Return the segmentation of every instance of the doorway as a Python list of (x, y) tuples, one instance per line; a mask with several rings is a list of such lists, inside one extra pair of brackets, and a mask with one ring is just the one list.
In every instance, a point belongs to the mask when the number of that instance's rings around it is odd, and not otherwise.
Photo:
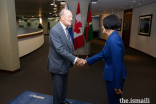
[(129, 10), (125, 10), (124, 13), (123, 27), (123, 31), (122, 34), (123, 32), (122, 38), (125, 46), (129, 47), (130, 39), (131, 30), (132, 16), (132, 11), (134, 10), (130, 9)]

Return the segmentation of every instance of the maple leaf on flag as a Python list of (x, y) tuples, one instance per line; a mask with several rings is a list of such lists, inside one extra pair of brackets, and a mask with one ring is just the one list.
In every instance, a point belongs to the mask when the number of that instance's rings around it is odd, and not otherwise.
[(80, 27), (82, 27), (82, 25), (80, 21), (79, 22), (76, 20), (75, 21), (74, 33), (75, 31), (77, 34), (81, 33), (81, 31)]

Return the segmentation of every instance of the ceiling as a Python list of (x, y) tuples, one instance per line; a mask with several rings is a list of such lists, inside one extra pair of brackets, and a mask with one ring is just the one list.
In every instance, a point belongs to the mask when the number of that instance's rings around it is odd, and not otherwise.
[[(45, 16), (52, 17), (57, 15), (58, 17), (58, 14), (62, 8), (65, 8), (60, 3), (61, 0), (15, 0), (16, 16), (19, 18), (26, 17), (30, 17), (35, 16), (33, 17)], [(112, 13), (125, 10), (127, 9), (136, 8), (140, 6), (143, 6), (152, 3), (156, 2), (156, 0), (92, 0), (98, 2), (96, 4), (92, 4), (92, 15), (99, 15), (105, 13)], [(52, 1), (55, 1), (55, 3), (57, 6), (58, 7), (53, 7), (55, 6), (50, 4), (54, 2)], [(88, 1), (90, 0), (78, 0), (80, 1)], [(79, 1), (77, 0), (68, 0), (69, 1)], [(54, 10), (54, 8), (57, 8), (57, 10)], [(68, 1), (66, 0), (64, 0), (64, 1)], [(53, 14), (48, 14), (51, 13)], [(134, 1), (136, 2), (133, 2)], [(57, 12), (54, 12), (55, 11)]]

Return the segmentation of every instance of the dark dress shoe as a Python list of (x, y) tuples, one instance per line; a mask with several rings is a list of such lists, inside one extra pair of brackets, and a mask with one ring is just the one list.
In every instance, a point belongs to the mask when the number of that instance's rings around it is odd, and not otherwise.
[(66, 102), (64, 103), (60, 103), (63, 104), (72, 104), (72, 102)]

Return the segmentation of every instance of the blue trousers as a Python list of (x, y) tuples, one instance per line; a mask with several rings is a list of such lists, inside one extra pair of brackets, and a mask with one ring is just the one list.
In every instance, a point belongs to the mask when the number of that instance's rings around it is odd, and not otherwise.
[[(109, 104), (121, 104), (119, 100), (121, 97), (121, 95), (116, 94), (114, 88), (115, 90), (115, 86), (113, 81), (106, 81), (107, 95), (108, 93)], [(123, 90), (124, 79), (122, 82), (122, 86), (121, 90)]]

